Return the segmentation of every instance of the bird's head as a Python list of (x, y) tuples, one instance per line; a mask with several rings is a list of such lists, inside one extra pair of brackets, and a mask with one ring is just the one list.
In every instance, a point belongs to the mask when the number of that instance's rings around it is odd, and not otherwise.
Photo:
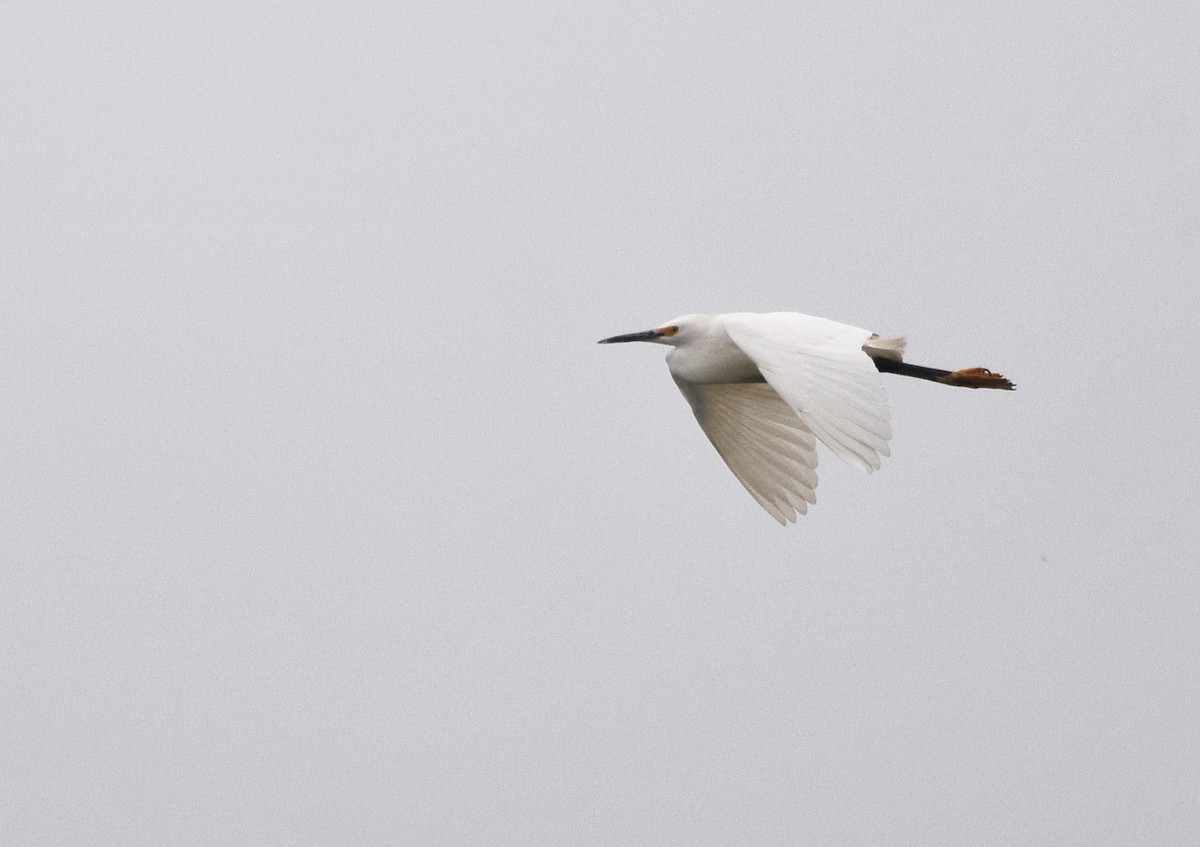
[(609, 337), (598, 342), (602, 344), (642, 341), (663, 344), (677, 347), (702, 330), (709, 320), (709, 316), (701, 315), (684, 315), (654, 329)]

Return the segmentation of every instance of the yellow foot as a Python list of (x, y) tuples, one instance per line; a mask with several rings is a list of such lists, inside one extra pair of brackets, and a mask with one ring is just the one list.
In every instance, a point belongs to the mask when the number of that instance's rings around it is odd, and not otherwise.
[(979, 367), (974, 367), (955, 371), (938, 379), (939, 382), (950, 385), (973, 388), (985, 388), (1007, 390), (1014, 390), (1015, 386), (1010, 380), (985, 368)]

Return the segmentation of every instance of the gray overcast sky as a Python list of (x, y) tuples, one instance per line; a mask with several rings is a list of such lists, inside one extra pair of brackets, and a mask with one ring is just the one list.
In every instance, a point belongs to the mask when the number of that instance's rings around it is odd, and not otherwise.
[[(1200, 20), (1195, 3), (998, 4), (358, 3), (5, 3), (0, 11), (0, 356), (0, 570), (0, 826), (9, 844), (1045, 844), (1193, 844), (1200, 841), (1200, 572), (1197, 561), (1200, 221)], [(654, 347), (597, 347), (599, 337), (651, 327), (684, 312), (796, 310), (910, 338), (910, 360), (936, 366), (989, 365), (1018, 382), (1016, 394), (964, 391), (889, 377), (894, 456), (865, 478), (823, 451), (818, 506), (782, 530), (743, 491), (705, 440)]]

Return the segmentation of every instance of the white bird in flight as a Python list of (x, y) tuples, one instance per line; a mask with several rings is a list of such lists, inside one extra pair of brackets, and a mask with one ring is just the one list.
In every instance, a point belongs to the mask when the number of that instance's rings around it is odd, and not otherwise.
[(782, 525), (795, 521), (816, 499), (817, 438), (846, 462), (867, 473), (879, 468), (881, 456), (889, 456), (889, 413), (880, 373), (894, 373), (962, 387), (1013, 390), (1014, 384), (1004, 377), (981, 367), (947, 371), (904, 363), (904, 337), (884, 338), (867, 330), (808, 315), (784, 312), (681, 316), (655, 329), (602, 339), (599, 344), (644, 341), (672, 346), (666, 358), (672, 377), (691, 406), (702, 429), (735, 476), (758, 503)]

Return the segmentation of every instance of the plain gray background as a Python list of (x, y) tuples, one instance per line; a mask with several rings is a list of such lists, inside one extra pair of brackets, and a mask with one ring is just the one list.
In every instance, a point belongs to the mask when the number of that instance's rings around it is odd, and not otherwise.
[[(5, 3), (0, 10), (0, 220), (1, 826), (8, 844), (1195, 844), (1200, 837), (1197, 320), (1200, 316), (1200, 16), (1194, 3), (1038, 3), (1001, 4), (365, 3)], [(703, 437), (654, 347), (597, 347), (597, 338), (655, 326), (683, 312), (804, 311), (910, 339), (910, 360), (943, 368), (985, 364), (1015, 379), (1017, 393), (972, 392), (888, 377), (896, 436), (881, 472), (865, 478), (823, 451), (818, 506), (783, 530), (744, 493)]]

